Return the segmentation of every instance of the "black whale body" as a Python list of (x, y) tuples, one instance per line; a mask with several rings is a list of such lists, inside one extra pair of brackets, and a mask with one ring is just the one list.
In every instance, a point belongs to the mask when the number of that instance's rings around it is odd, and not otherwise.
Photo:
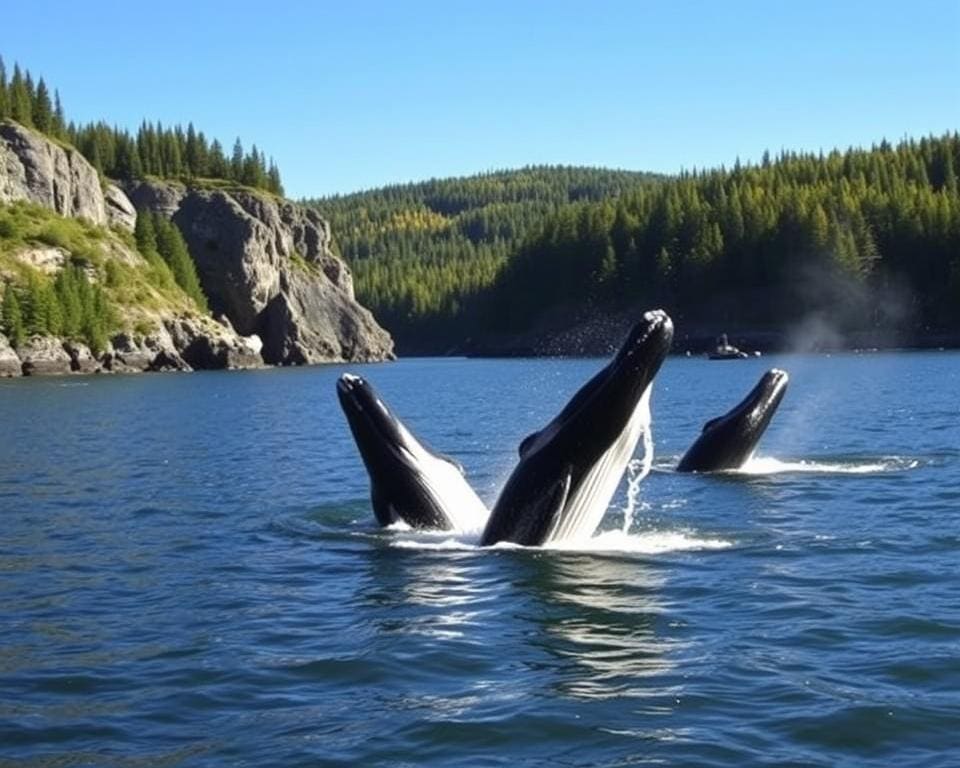
[(563, 410), (543, 429), (524, 440), (519, 448), (520, 460), (501, 491), (481, 537), (482, 546), (506, 541), (533, 547), (551, 541), (592, 534), (606, 510), (649, 418), (649, 388), (669, 349), (673, 335), (672, 321), (663, 311), (648, 311), (634, 327), (612, 360), (575, 394)]
[(725, 414), (709, 421), (705, 424), (700, 435), (684, 455), (677, 467), (677, 472), (711, 472), (736, 470), (743, 466), (752, 456), (760, 439), (767, 428), (785, 394), (789, 377), (783, 370), (772, 369), (763, 375), (758, 383), (744, 399)]
[(479, 530), (487, 519), (487, 510), (465, 479), (460, 465), (424, 446), (387, 406), (369, 383), (359, 376), (345, 374), (337, 381), (337, 395), (370, 478), (371, 499), (375, 517), (382, 527), (401, 521), (415, 529), (458, 530)]

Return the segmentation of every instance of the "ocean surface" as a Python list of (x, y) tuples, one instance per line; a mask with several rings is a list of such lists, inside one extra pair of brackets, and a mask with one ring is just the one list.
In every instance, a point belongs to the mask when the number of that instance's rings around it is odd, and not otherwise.
[[(368, 497), (368, 481), (335, 397), (335, 379), (346, 369), (365, 375), (420, 438), (462, 462), (481, 497), (491, 503), (514, 463), (519, 440), (548, 421), (604, 361), (413, 359), (393, 364), (261, 371), (0, 381), (0, 766), (301, 766), (348, 765), (561, 766), (960, 766), (960, 353), (934, 352), (769, 357), (737, 362), (669, 358), (653, 387), (653, 472), (629, 489), (626, 478), (596, 537), (562, 549), (478, 548), (468, 538), (376, 529)], [(678, 475), (671, 470), (707, 420), (731, 408), (775, 364), (792, 374), (787, 395), (747, 472), (720, 476)]]

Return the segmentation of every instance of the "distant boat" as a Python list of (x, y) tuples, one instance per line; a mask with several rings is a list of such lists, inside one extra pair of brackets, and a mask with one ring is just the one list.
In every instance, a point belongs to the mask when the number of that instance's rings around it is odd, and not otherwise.
[(712, 351), (708, 353), (708, 358), (712, 360), (725, 360), (746, 359), (750, 357), (747, 353), (742, 351), (729, 343), (727, 335), (724, 333), (718, 338), (716, 348)]

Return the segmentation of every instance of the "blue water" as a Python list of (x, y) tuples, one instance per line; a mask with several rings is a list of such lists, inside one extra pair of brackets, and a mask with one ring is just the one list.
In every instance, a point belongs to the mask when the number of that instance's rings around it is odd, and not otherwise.
[[(619, 532), (630, 504), (625, 488), (615, 500), (598, 538), (576, 551), (481, 550), (446, 536), (378, 531), (372, 522), (365, 474), (333, 394), (340, 367), (252, 372), (0, 381), (0, 764), (5, 766), (598, 765), (955, 766), (960, 757), (960, 355), (950, 352), (764, 358), (734, 363), (670, 358), (656, 381), (653, 402), (655, 469), (638, 487), (629, 536)], [(413, 360), (358, 368), (423, 439), (463, 462), (482, 497), (490, 502), (512, 466), (518, 440), (547, 421), (602, 361)], [(771, 364), (791, 372), (791, 388), (764, 441), (753, 474), (709, 478), (675, 474), (670, 469), (706, 420), (736, 403)]]

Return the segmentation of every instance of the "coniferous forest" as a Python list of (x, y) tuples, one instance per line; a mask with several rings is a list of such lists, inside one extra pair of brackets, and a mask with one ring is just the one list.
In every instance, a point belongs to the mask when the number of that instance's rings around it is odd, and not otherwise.
[(584, 204), (619, 198), (631, 190), (650, 186), (661, 179), (653, 174), (613, 170), (558, 166), (534, 167), (385, 187), (378, 190), (306, 201), (330, 220), (336, 243), (353, 270), (358, 295), (403, 346), (440, 351), (459, 342), (467, 331), (466, 317), (515, 253), (541, 229), (545, 220), (576, 203)]
[(141, 178), (145, 175), (196, 182), (204, 179), (228, 181), (282, 195), (283, 187), (279, 171), (275, 163), (254, 145), (246, 152), (238, 137), (229, 153), (217, 139), (210, 140), (191, 123), (185, 128), (179, 125), (170, 126), (144, 121), (135, 134), (102, 121), (81, 125), (67, 121), (58, 90), (52, 93), (42, 77), (35, 81), (30, 73), (15, 64), (10, 78), (0, 57), (0, 119), (9, 118), (53, 138), (74, 145), (100, 173), (115, 179)]
[(640, 175), (581, 169), (536, 169), (398, 187), (314, 202), (332, 219), (343, 253), (355, 270), (358, 296), (396, 333), (402, 350), (440, 351), (489, 332), (517, 333), (551, 315), (563, 317), (663, 305), (680, 320), (779, 329), (815, 312), (851, 331), (889, 328), (910, 335), (960, 331), (960, 135), (952, 134), (827, 154), (785, 153), (761, 162), (658, 179)]

